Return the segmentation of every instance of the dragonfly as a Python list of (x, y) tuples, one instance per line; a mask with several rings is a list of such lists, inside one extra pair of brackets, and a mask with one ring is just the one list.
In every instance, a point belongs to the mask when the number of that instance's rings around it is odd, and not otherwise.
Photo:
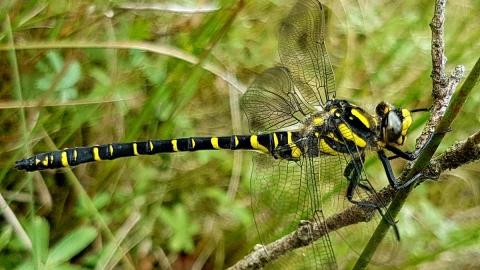
[[(31, 157), (16, 161), (15, 167), (20, 170), (32, 171), (70, 167), (85, 163), (133, 156), (205, 150), (254, 150), (258, 152), (253, 159), (251, 182), (252, 209), (261, 243), (265, 245), (296, 228), (301, 220), (309, 220), (317, 224), (324, 224), (325, 216), (340, 209), (344, 200), (363, 207), (374, 208), (395, 227), (395, 222), (389, 219), (385, 204), (377, 197), (376, 203), (368, 201), (370, 197), (378, 196), (368, 179), (364, 166), (366, 152), (375, 152), (383, 165), (389, 184), (396, 189), (407, 187), (421, 176), (419, 174), (403, 184), (398, 183), (390, 165), (390, 158), (416, 160), (422, 149), (414, 153), (401, 150), (413, 120), (411, 113), (416, 111), (393, 107), (390, 103), (380, 102), (372, 113), (350, 101), (336, 98), (336, 87), (333, 69), (328, 56), (325, 44), (325, 20), (323, 4), (316, 0), (300, 0), (281, 23), (279, 30), (279, 52), (281, 66), (271, 68), (258, 75), (241, 99), (241, 105), (246, 114), (251, 134), (210, 137), (197, 137), (116, 143), (85, 147), (77, 147), (37, 154)], [(296, 268), (300, 265), (306, 269), (338, 269), (337, 263), (330, 238), (327, 234), (320, 239), (302, 248), (301, 255), (286, 255), (282, 263), (276, 262), (282, 267), (291, 263), (290, 268)], [(388, 157), (385, 151), (392, 152), (394, 156)]]

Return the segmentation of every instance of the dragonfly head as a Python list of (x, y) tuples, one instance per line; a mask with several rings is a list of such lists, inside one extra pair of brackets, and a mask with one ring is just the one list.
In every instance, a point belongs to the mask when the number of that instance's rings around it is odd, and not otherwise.
[(410, 110), (404, 109), (396, 108), (388, 102), (382, 102), (377, 105), (376, 112), (378, 117), (380, 121), (380, 136), (383, 142), (390, 144), (403, 145), (408, 131), (412, 123), (412, 119)]

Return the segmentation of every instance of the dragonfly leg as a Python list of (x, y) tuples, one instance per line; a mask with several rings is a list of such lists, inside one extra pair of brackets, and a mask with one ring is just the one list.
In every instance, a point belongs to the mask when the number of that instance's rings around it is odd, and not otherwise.
[(399, 184), (392, 170), (390, 162), (388, 158), (383, 150), (378, 150), (377, 153), (379, 158), (382, 163), (383, 166), (386, 173), (386, 175), (390, 185), (394, 188), (398, 190), (406, 187), (413, 183), (423, 176), (423, 173), (418, 173), (406, 182), (402, 184)]
[(392, 160), (398, 158), (402, 158), (409, 161), (412, 161), (418, 158), (418, 157), (423, 151), (435, 135), (439, 135), (447, 133), (453, 130), (452, 129), (451, 127), (446, 130), (438, 133), (431, 134), (423, 146), (415, 152), (405, 151), (403, 151), (393, 146), (389, 145), (388, 144), (385, 148), (393, 153), (395, 154), (389, 158), (388, 156), (388, 160)]
[(356, 187), (360, 187), (365, 190), (372, 194), (375, 192), (372, 188), (365, 185), (360, 182), (363, 168), (364, 154), (362, 156), (351, 160), (347, 165), (344, 171), (344, 176), (348, 181), (347, 193), (346, 198), (352, 203), (361, 206), (369, 207), (373, 208), (380, 209), (380, 207), (373, 203), (358, 201), (353, 199)]

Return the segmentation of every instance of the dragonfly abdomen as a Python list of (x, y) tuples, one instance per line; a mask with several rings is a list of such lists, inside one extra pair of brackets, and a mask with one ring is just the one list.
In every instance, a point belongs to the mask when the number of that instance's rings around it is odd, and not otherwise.
[[(278, 132), (269, 134), (253, 135), (237, 135), (217, 137), (199, 137), (183, 138), (168, 140), (149, 140), (136, 142), (120, 143), (114, 143), (88, 147), (78, 147), (38, 154), (32, 157), (16, 161), (15, 167), (21, 170), (32, 171), (48, 169), (53, 169), (74, 166), (85, 163), (104, 160), (110, 160), (124, 157), (188, 151), (211, 150), (219, 150), (223, 149), (230, 150), (258, 150), (265, 153), (272, 153), (274, 149), (280, 145), (292, 143), (292, 132)], [(286, 158), (293, 156), (290, 151)]]

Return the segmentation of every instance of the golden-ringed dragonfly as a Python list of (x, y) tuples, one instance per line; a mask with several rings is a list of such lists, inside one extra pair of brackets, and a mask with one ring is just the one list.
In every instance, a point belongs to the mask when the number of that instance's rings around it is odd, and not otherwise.
[[(198, 137), (105, 144), (91, 147), (78, 147), (38, 154), (32, 157), (16, 161), (15, 167), (20, 170), (33, 171), (74, 166), (84, 163), (132, 156), (203, 150), (256, 150), (265, 154), (255, 156), (251, 184), (252, 208), (262, 244), (266, 244), (277, 238), (278, 234), (293, 231), (301, 220), (310, 220), (322, 225), (328, 212), (337, 211), (342, 200), (334, 196), (346, 191), (346, 198), (351, 202), (360, 206), (377, 208), (383, 217), (387, 218), (386, 206), (368, 202), (366, 198), (377, 195), (369, 182), (364, 167), (365, 151), (375, 151), (383, 165), (390, 185), (397, 189), (407, 186), (417, 179), (418, 175), (402, 185), (397, 182), (385, 150), (392, 152), (394, 156), (409, 160), (415, 160), (422, 149), (415, 154), (397, 149), (403, 144), (412, 121), (411, 111), (397, 108), (386, 102), (381, 102), (372, 113), (346, 100), (336, 99), (336, 89), (333, 70), (328, 57), (324, 41), (324, 7), (316, 0), (300, 0), (281, 23), (279, 31), (279, 53), (282, 66), (268, 69), (256, 78), (241, 99), (241, 104), (247, 116), (250, 130), (254, 135), (237, 135), (217, 137)], [(292, 256), (283, 262), (299, 265), (297, 260), (302, 260), (303, 269), (336, 269), (337, 265), (331, 242), (328, 235), (303, 248), (300, 256)], [(388, 221), (394, 226), (394, 221)]]

